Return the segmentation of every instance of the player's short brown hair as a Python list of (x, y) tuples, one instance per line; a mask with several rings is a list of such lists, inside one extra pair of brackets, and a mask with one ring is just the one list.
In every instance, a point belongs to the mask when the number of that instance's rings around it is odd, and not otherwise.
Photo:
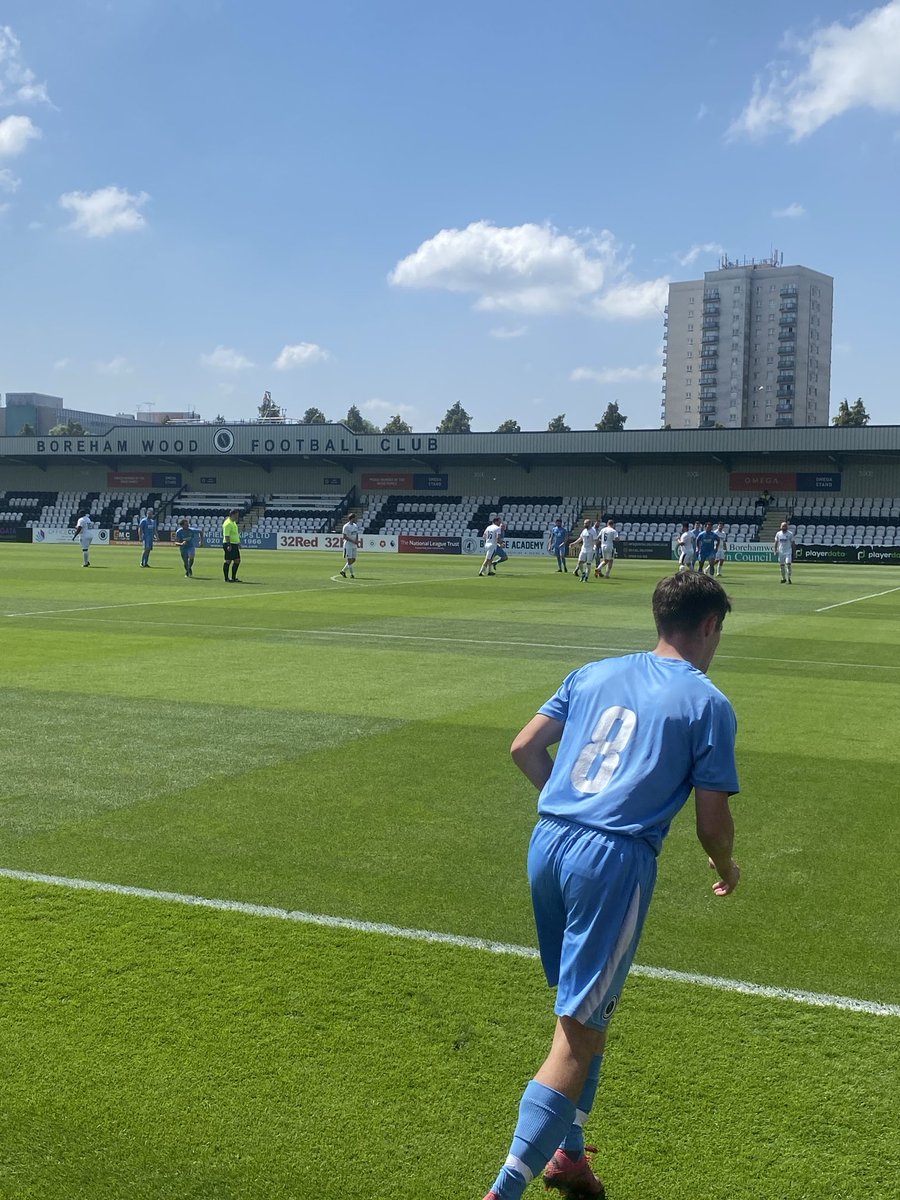
[(657, 631), (662, 637), (676, 633), (687, 633), (697, 629), (710, 615), (717, 615), (720, 626), (731, 609), (731, 601), (722, 586), (712, 577), (698, 572), (684, 571), (661, 580), (655, 589), (652, 600), (652, 609)]

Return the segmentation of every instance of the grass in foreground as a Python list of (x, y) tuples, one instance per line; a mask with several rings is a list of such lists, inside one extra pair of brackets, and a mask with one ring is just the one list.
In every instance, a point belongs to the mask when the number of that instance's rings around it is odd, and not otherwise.
[[(157, 551), (152, 572), (138, 571), (130, 553), (109, 547), (97, 572), (75, 570), (76, 548), (0, 547), (4, 594), (4, 617), (4, 865), (532, 944), (523, 862), (535, 798), (507, 761), (509, 740), (570, 669), (595, 656), (650, 646), (649, 595), (665, 564), (619, 563), (612, 581), (580, 587), (542, 560), (511, 562), (495, 580), (476, 580), (474, 561), (365, 557), (356, 583), (331, 582), (335, 564), (326, 555), (246, 554), (244, 588), (226, 589), (211, 551), (190, 582)], [(367, 1197), (482, 1196), (506, 1150), (520, 1088), (544, 1052), (551, 1004), (536, 964), (454, 950), (2, 881), (5, 1066), (0, 1192), (3, 1197)], [(793, 589), (777, 587), (776, 569), (733, 567), (725, 580), (735, 604), (712, 675), (738, 709), (743, 795), (735, 801), (745, 879), (733, 902), (714, 901), (687, 813), (677, 823), (662, 860), (660, 885), (639, 960), (655, 965), (898, 1003), (899, 915), (891, 864), (900, 849), (892, 797), (898, 764), (894, 724), (900, 681), (899, 591), (818, 613), (817, 609), (899, 586), (886, 568), (798, 568)], [(614, 1025), (602, 1099), (591, 1125), (612, 1197), (889, 1197), (898, 1168), (889, 1099), (899, 1091), (896, 1018), (863, 1017), (634, 979)]]

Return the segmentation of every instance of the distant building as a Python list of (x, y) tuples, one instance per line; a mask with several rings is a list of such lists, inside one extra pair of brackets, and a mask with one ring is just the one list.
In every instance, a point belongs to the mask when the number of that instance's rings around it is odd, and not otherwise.
[(78, 423), (88, 434), (104, 434), (116, 426), (131, 424), (161, 425), (173, 421), (200, 420), (194, 412), (149, 412), (136, 417), (130, 414), (118, 413), (113, 416), (66, 407), (63, 398), (37, 393), (6, 393), (5, 408), (0, 408), (0, 435), (18, 436), (26, 426), (32, 428), (36, 436), (46, 436), (52, 427), (72, 421)]
[[(195, 411), (175, 411), (153, 412), (149, 411), (138, 416), (138, 422), (156, 425), (165, 425), (170, 423), (185, 424), (201, 424), (205, 423)], [(127, 418), (131, 421), (135, 418)]]
[(662, 421), (674, 429), (826, 426), (829, 422), (833, 292), (833, 278), (802, 266), (783, 266), (778, 255), (760, 262), (730, 262), (724, 256), (718, 270), (706, 272), (702, 280), (671, 283), (666, 311)]

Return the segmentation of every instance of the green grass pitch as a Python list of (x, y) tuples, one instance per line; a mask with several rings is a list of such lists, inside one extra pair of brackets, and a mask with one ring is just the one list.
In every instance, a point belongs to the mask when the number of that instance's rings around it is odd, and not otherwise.
[[(241, 586), (223, 584), (218, 551), (200, 550), (193, 579), (184, 579), (176, 550), (160, 546), (143, 572), (135, 548), (97, 547), (86, 571), (77, 546), (0, 546), (3, 732), (0, 867), (533, 946), (524, 864), (536, 796), (508, 759), (509, 741), (571, 669), (591, 659), (652, 646), (650, 593), (667, 564), (619, 561), (612, 579), (582, 585), (556, 572), (552, 558), (509, 560), (493, 579), (477, 579), (477, 559), (361, 554), (356, 581), (334, 579), (340, 561), (324, 554), (245, 552)], [(0, 877), (0, 1199), (14, 1200), (480, 1200), (506, 1154), (521, 1089), (544, 1055), (552, 1027), (552, 998), (533, 959), (333, 927)], [(795, 566), (793, 587), (779, 586), (777, 566), (729, 565), (723, 580), (735, 604), (710, 674), (738, 711), (742, 794), (734, 800), (743, 882), (734, 897), (717, 901), (687, 806), (666, 844), (640, 965), (900, 1006), (900, 906), (897, 887), (900, 676), (900, 572), (875, 567)], [(587, 1130), (611, 1200), (895, 1200), (900, 1193), (900, 1018), (639, 976), (631, 980), (612, 1026), (600, 1095)]]

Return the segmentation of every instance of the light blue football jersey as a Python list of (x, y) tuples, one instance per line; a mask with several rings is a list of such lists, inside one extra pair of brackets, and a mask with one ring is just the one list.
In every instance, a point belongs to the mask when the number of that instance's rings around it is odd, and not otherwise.
[(190, 527), (187, 529), (180, 527), (176, 530), (175, 539), (183, 551), (195, 551), (198, 545), (201, 531), (199, 527)]
[(539, 814), (555, 816), (608, 832), (642, 838), (658, 853), (672, 821), (694, 787), (733, 793), (739, 790), (735, 758), (736, 717), (729, 701), (700, 670), (685, 661), (644, 653), (590, 663), (567, 676), (557, 693), (538, 712), (565, 723), (551, 776), (538, 798)]

